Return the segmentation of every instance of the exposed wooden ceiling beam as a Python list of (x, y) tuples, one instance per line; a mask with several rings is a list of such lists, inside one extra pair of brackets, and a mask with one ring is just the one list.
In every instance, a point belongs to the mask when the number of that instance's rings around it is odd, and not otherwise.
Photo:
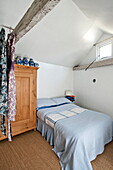
[[(96, 62), (95, 62), (87, 69), (93, 68), (100, 67), (113, 65), (113, 58), (109, 59), (103, 60)], [(88, 64), (85, 65), (75, 66), (74, 65), (73, 70), (84, 70), (82, 69), (86, 70), (86, 68), (90, 65)]]
[(23, 17), (15, 28), (14, 31), (16, 35), (16, 42), (22, 37), (31, 29), (38, 23), (41, 19), (55, 7), (61, 0), (34, 0), (32, 4)]

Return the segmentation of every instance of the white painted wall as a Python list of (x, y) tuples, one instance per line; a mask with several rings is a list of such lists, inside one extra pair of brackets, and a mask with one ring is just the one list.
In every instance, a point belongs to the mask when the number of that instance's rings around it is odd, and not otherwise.
[[(84, 107), (98, 111), (105, 113), (109, 115), (113, 118), (113, 66), (105, 66), (107, 67), (103, 67), (88, 69), (87, 71), (83, 70), (78, 71), (74, 71), (74, 93), (76, 96), (76, 102), (80, 105)], [(94, 84), (92, 80), (95, 78), (97, 80)]]
[(50, 64), (39, 62), (40, 68), (38, 71), (38, 98), (44, 98), (55, 97), (64, 96), (65, 89), (66, 90), (72, 90), (73, 92), (73, 73), (72, 68), (68, 67), (61, 66), (57, 65)]
[[(74, 71), (74, 93), (76, 96), (76, 103), (77, 103), (81, 106), (94, 110), (102, 112), (107, 114), (111, 116), (113, 120), (113, 66), (104, 66), (106, 67), (102, 67), (89, 69), (87, 71), (83, 70), (78, 71)], [(90, 53), (90, 54), (85, 63), (89, 63), (87, 62), (90, 61), (91, 58), (95, 56), (95, 50), (93, 49)], [(97, 80), (94, 84), (92, 80), (95, 78)], [(105, 35), (103, 37), (107, 38)]]

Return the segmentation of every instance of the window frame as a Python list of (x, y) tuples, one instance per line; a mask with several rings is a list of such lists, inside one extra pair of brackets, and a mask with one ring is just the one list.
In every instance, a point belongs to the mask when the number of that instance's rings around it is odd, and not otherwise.
[[(113, 58), (113, 39), (109, 40), (107, 40), (96, 45), (96, 61), (100, 61)], [(111, 56), (109, 57), (107, 56), (103, 58), (100, 58), (100, 48), (105, 46), (108, 45), (111, 44)]]

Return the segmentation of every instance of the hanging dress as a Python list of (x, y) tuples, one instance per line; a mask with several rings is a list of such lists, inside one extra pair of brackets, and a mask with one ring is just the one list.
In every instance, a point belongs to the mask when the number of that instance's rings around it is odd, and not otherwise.
[(7, 115), (8, 106), (7, 105), (7, 62), (6, 51), (5, 36), (5, 30), (3, 27), (0, 32), (0, 129), (3, 135), (6, 135), (6, 129), (5, 118)]
[(11, 139), (12, 135), (11, 128), (11, 121), (15, 121), (16, 109), (16, 83), (14, 69), (14, 58), (15, 46), (14, 48), (15, 40), (15, 35), (14, 33), (10, 33), (9, 35), (8, 33), (7, 46), (7, 59), (8, 63), (7, 61), (8, 69), (8, 137), (9, 141), (13, 140)]

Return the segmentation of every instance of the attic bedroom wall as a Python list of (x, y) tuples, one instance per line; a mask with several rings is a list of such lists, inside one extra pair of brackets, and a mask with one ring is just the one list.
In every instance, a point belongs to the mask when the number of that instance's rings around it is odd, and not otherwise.
[[(84, 70), (74, 71), (74, 93), (76, 96), (76, 103), (80, 104), (79, 105), (93, 110), (102, 112), (107, 114), (111, 116), (113, 120), (113, 82), (113, 66), (105, 66), (107, 67), (102, 67), (89, 69), (86, 71)], [(96, 53), (95, 49), (92, 49), (87, 58), (81, 63), (84, 64), (89, 63), (93, 60)], [(110, 35), (104, 34), (101, 40), (105, 38), (110, 37)], [(96, 82), (94, 83), (93, 84), (93, 79), (96, 79)]]
[(46, 98), (55, 97), (64, 96), (65, 90), (72, 90), (73, 92), (73, 72), (72, 68), (68, 67), (61, 66), (52, 64), (42, 63), (44, 62), (39, 62), (40, 66), (39, 65), (40, 69), (38, 71), (38, 85), (37, 83), (38, 89), (38, 98)]

